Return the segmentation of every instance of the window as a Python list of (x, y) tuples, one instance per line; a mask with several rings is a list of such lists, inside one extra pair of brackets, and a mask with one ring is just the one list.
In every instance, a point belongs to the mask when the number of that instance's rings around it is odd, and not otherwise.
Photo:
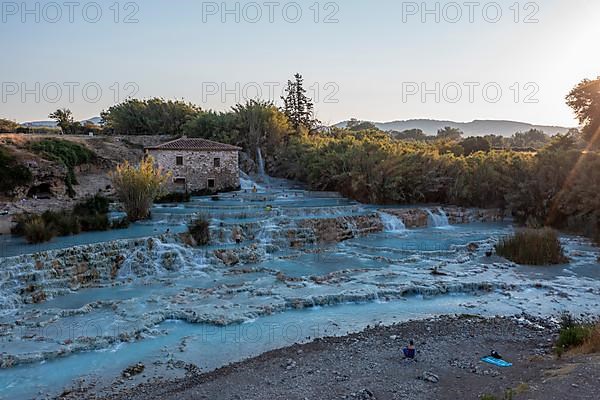
[(175, 184), (184, 185), (186, 184), (186, 179), (184, 178), (175, 178), (174, 181)]
[(215, 188), (216, 184), (215, 183), (215, 179), (208, 179), (208, 188)]
[(221, 159), (219, 158), (214, 158), (214, 166), (215, 168), (219, 168), (221, 165)]
[(179, 166), (183, 166), (184, 162), (184, 160), (183, 156), (177, 156), (176, 159), (176, 165)]

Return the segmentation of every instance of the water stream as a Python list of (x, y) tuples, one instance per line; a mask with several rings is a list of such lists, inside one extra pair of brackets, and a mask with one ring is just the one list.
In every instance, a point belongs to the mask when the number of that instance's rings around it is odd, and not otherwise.
[(406, 227), (403, 221), (398, 217), (385, 212), (379, 212), (382, 222), (384, 226), (385, 232), (392, 233), (401, 233), (405, 231)]
[[(451, 226), (443, 209), (427, 210), (430, 226), (407, 230), (402, 219), (376, 207), (364, 206), (333, 193), (310, 192), (289, 182), (270, 178), (268, 191), (246, 176), (240, 192), (192, 199), (190, 203), (155, 206), (152, 220), (123, 230), (55, 239), (52, 243), (32, 248), (14, 238), (4, 239), (4, 256), (0, 261), (0, 363), (0, 399), (43, 398), (45, 393), (56, 394), (82, 376), (100, 386), (117, 378), (125, 367), (141, 361), (146, 365), (145, 376), (183, 376), (187, 364), (193, 363), (205, 371), (276, 348), (322, 336), (346, 334), (380, 322), (385, 323), (449, 313), (514, 315), (522, 312), (553, 317), (566, 310), (579, 314), (596, 313), (600, 304), (600, 269), (597, 249), (583, 238), (564, 236), (562, 240), (572, 261), (569, 265), (535, 268), (514, 265), (500, 258), (486, 256), (498, 238), (514, 230), (509, 223), (475, 223)], [(175, 234), (185, 231), (187, 221), (199, 214), (211, 216), (211, 245), (192, 249), (176, 239)], [(37, 305), (26, 299), (30, 289), (43, 289), (47, 298)], [(76, 259), (78, 267), (69, 273), (79, 278), (76, 285), (72, 276), (64, 277), (67, 260)], [(94, 266), (93, 285), (78, 268)], [(114, 272), (107, 266), (118, 258), (120, 268)], [(233, 231), (243, 232), (240, 244), (233, 239)]]
[(427, 208), (425, 210), (429, 216), (429, 225), (433, 227), (442, 229), (450, 227), (449, 219), (443, 209), (439, 208), (435, 214), (431, 209)]

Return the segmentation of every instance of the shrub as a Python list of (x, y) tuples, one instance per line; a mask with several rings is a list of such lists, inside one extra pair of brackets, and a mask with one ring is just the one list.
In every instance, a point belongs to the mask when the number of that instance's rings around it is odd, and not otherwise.
[(561, 350), (567, 350), (571, 348), (583, 345), (586, 340), (590, 337), (591, 330), (589, 326), (581, 325), (576, 325), (566, 328), (562, 328), (559, 334), (559, 337), (556, 343), (557, 348)]
[[(115, 224), (111, 224), (107, 216), (109, 200), (103, 197), (98, 195), (78, 204), (72, 210), (52, 211), (47, 211), (40, 215), (26, 214), (17, 215), (14, 220), (15, 225), (11, 230), (12, 235), (25, 236), (30, 243), (39, 243), (50, 240), (53, 236), (65, 236), (77, 234), (83, 231), (104, 231), (110, 229)], [(40, 233), (48, 232), (52, 234), (45, 236)], [(30, 236), (33, 240), (28, 240)]]
[(38, 216), (31, 219), (24, 224), (24, 235), (28, 243), (32, 244), (36, 244), (50, 241), (54, 237), (55, 231), (44, 222), (43, 218)]
[(91, 214), (87, 215), (78, 217), (80, 228), (81, 226), (81, 231), (87, 232), (96, 231), (105, 231), (110, 229), (111, 224), (106, 214)]
[(68, 171), (65, 180), (68, 195), (72, 197), (76, 194), (72, 186), (78, 184), (75, 176), (74, 167), (91, 162), (96, 157), (94, 152), (82, 145), (71, 141), (56, 139), (45, 139), (40, 141), (32, 142), (29, 146), (30, 149), (45, 158), (54, 161), (59, 162), (66, 166)]
[(96, 195), (87, 200), (76, 205), (73, 210), (73, 213), (77, 218), (82, 231), (104, 231), (110, 229), (111, 224), (108, 218), (107, 214), (109, 211), (109, 200), (102, 196)]
[(570, 350), (586, 354), (596, 353), (600, 352), (600, 323), (587, 323), (575, 320), (570, 314), (563, 314), (561, 321), (561, 327), (558, 338), (555, 344), (557, 353), (560, 355), (565, 351)]
[(80, 223), (75, 215), (68, 211), (60, 211), (56, 212), (52, 211), (46, 211), (41, 216), (43, 221), (49, 229), (53, 231), (55, 235), (62, 236), (67, 236), (80, 233), (81, 231)]
[(53, 161), (61, 162), (68, 167), (73, 167), (91, 162), (95, 157), (95, 153), (86, 147), (78, 143), (66, 140), (56, 139), (44, 139), (42, 140), (32, 142), (29, 146), (31, 150), (43, 156), (43, 157)]
[(40, 216), (24, 213), (16, 215), (13, 219), (14, 225), (11, 229), (11, 234), (18, 236), (25, 236), (25, 226), (35, 218)]
[(551, 229), (545, 228), (543, 229), (527, 229), (521, 230), (510, 236), (503, 238), (496, 246), (496, 250), (499, 255), (508, 259), (518, 264), (529, 265), (546, 265), (563, 264), (568, 262), (568, 258), (565, 256), (563, 248), (556, 232)]
[(590, 326), (589, 335), (586, 339), (581, 347), (581, 351), (586, 354), (596, 353), (600, 353), (600, 323), (598, 323), (591, 327)]
[(123, 204), (126, 213), (130, 221), (134, 222), (139, 220), (146, 219), (150, 216), (150, 210), (155, 199), (163, 194), (164, 190), (164, 185), (169, 177), (169, 173), (164, 173), (161, 168), (155, 166), (153, 157), (145, 157), (137, 168), (131, 165), (127, 162), (118, 166), (115, 172), (111, 173), (111, 178), (118, 197)]
[(210, 224), (208, 219), (202, 216), (193, 220), (188, 226), (188, 233), (192, 236), (195, 241), (197, 245), (207, 245), (210, 240)]
[(73, 210), (74, 214), (78, 215), (101, 214), (106, 214), (109, 212), (109, 208), (110, 202), (107, 198), (97, 194), (83, 202), (79, 203), (75, 206)]
[(4, 192), (12, 190), (19, 186), (24, 186), (30, 183), (32, 179), (32, 175), (30, 171), (27, 167), (20, 165), (8, 149), (3, 146), (0, 146), (0, 192)]

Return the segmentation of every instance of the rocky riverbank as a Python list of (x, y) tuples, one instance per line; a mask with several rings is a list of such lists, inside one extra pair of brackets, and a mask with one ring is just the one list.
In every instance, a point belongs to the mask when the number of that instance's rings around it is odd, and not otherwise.
[[(96, 391), (92, 385), (65, 391), (61, 399), (145, 400), (154, 399), (168, 400), (203, 399), (219, 400), (240, 399), (285, 399), (292, 400), (319, 399), (407, 399), (411, 400), (450, 399), (480, 399), (484, 394), (499, 399), (595, 399), (600, 388), (600, 355), (567, 356), (560, 360), (554, 356), (552, 346), (558, 327), (549, 319), (541, 320), (525, 316), (506, 318), (497, 317), (488, 319), (466, 316), (457, 316), (409, 322), (387, 327), (379, 326), (348, 336), (327, 338), (266, 353), (258, 357), (206, 373), (190, 367), (185, 378), (167, 381), (155, 377), (142, 384), (132, 385), (133, 379), (119, 379), (107, 390)], [(510, 368), (501, 369), (480, 361), (493, 348), (515, 365)], [(414, 340), (418, 349), (416, 361), (402, 359), (401, 348), (410, 340)]]

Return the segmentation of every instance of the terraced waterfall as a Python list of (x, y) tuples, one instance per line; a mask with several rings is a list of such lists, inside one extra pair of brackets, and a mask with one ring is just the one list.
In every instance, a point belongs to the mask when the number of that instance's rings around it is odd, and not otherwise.
[[(0, 265), (0, 398), (13, 399), (55, 395), (71, 384), (101, 384), (117, 377), (126, 366), (143, 361), (146, 376), (181, 376), (195, 368), (206, 370), (296, 342), (359, 330), (369, 325), (449, 313), (496, 315), (530, 314), (555, 315), (564, 310), (588, 314), (599, 307), (600, 278), (597, 249), (581, 237), (562, 237), (572, 263), (564, 266), (533, 268), (514, 265), (497, 256), (485, 256), (499, 238), (514, 229), (498, 211), (427, 207), (381, 208), (358, 204), (333, 193), (309, 192), (272, 178), (258, 185), (246, 178), (242, 191), (213, 198), (195, 198), (189, 203), (155, 207), (152, 220), (131, 226), (128, 230), (79, 235), (32, 248), (13, 238), (3, 238)], [(186, 224), (197, 214), (211, 217), (211, 245), (197, 249), (186, 245), (180, 234), (186, 231)], [(235, 244), (234, 231), (242, 231), (243, 243)]]

